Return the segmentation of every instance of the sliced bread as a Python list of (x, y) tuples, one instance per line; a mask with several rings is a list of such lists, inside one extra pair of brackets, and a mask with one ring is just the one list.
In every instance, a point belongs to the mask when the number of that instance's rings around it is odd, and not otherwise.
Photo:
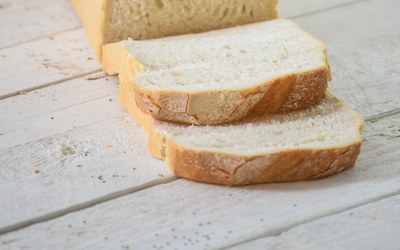
[(250, 184), (315, 179), (331, 175), (352, 167), (355, 163), (361, 147), (361, 132), (364, 122), (361, 116), (335, 97), (328, 93), (326, 97), (316, 105), (302, 110), (294, 111), (283, 114), (272, 114), (255, 117), (236, 123), (215, 126), (185, 126), (156, 120), (140, 111), (135, 102), (132, 84), (120, 83), (120, 95), (122, 104), (137, 121), (144, 126), (149, 134), (149, 142), (151, 151), (154, 156), (165, 159), (173, 172), (178, 176), (197, 181), (226, 185), (245, 185)]
[[(248, 116), (289, 111), (314, 105), (324, 97), (330, 75), (330, 71), (326, 49), (323, 43), (303, 30), (294, 22), (287, 20), (275, 20), (198, 34), (143, 41), (130, 40), (104, 47), (104, 69), (110, 73), (120, 72), (120, 81), (132, 83), (139, 108), (145, 113), (162, 120), (202, 125), (225, 123), (240, 120)], [(121, 60), (127, 55), (127, 59)]]
[(88, 34), (91, 45), (95, 50), (101, 61), (102, 46), (106, 44), (116, 42), (129, 38), (140, 40), (181, 34), (201, 32), (228, 27), (262, 21), (272, 19), (278, 17), (277, 8), (277, 0), (201, 0), (191, 1), (169, 0), (72, 0), (73, 5), (84, 25)]

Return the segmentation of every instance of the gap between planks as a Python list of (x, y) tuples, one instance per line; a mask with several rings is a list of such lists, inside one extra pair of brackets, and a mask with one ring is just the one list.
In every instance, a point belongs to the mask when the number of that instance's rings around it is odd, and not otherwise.
[[(131, 194), (162, 184), (170, 183), (181, 178), (178, 176), (171, 175), (161, 179), (157, 179), (138, 186), (122, 190), (79, 204), (57, 211), (32, 219), (20, 222), (0, 229), (0, 235), (19, 230), (29, 226), (35, 224), (55, 219), (57, 218), (73, 212), (77, 212), (94, 206), (100, 204)], [(233, 247), (266, 237), (277, 236), (293, 228), (322, 218), (328, 216), (340, 213), (348, 210), (384, 199), (400, 194), (400, 190), (374, 198), (372, 198), (364, 202), (351, 206), (346, 207), (342, 209), (338, 209), (332, 213), (327, 213), (284, 227), (274, 230), (270, 232), (261, 234), (246, 240), (227, 246), (219, 249), (225, 249)], [(365, 119), (366, 123), (373, 123), (379, 120), (394, 116), (400, 114), (400, 108), (390, 111), (369, 117)]]
[(285, 227), (279, 228), (266, 233), (263, 233), (253, 237), (247, 239), (221, 248), (216, 248), (219, 250), (223, 250), (241, 246), (241, 245), (264, 238), (271, 237), (278, 237), (282, 234), (296, 227), (298, 227), (311, 222), (316, 221), (325, 217), (339, 214), (349, 210), (357, 208), (373, 203), (386, 199), (393, 197), (400, 194), (400, 190), (398, 190), (378, 197), (367, 200), (358, 204), (346, 207), (342, 209), (338, 209), (334, 211), (329, 213), (325, 213), (303, 221), (289, 225)]
[[(92, 74), (99, 73), (103, 72), (102, 71), (101, 69), (96, 69), (85, 73), (73, 76), (59, 80), (51, 82), (29, 88), (23, 89), (15, 92), (0, 96), (0, 101), (4, 99), (13, 97), (21, 94), (22, 93), (26, 93), (44, 88), (62, 83), (68, 81), (83, 77), (86, 77)], [(106, 76), (104, 74), (104, 76), (100, 76), (99, 78), (104, 77)]]
[(79, 26), (75, 27), (67, 29), (57, 32), (53, 33), (50, 35), (46, 35), (37, 37), (27, 40), (19, 42), (5, 46), (0, 48), (0, 50), (2, 50), (6, 49), (23, 45), (27, 43), (29, 43), (43, 39), (47, 37), (52, 36), (60, 35), (64, 33), (76, 30), (82, 29), (82, 26)]
[(157, 185), (164, 184), (177, 180), (179, 177), (171, 175), (164, 178), (151, 181), (144, 184), (122, 190), (117, 191), (113, 193), (85, 202), (78, 204), (41, 216), (28, 220), (20, 222), (16, 224), (2, 228), (0, 230), (0, 235), (21, 229), (37, 223), (45, 222), (65, 215), (71, 213), (86, 209), (96, 205), (116, 199), (126, 195), (134, 193)]
[(369, 123), (373, 123), (378, 121), (387, 117), (396, 116), (398, 114), (400, 114), (400, 108), (398, 108), (396, 109), (381, 113), (381, 114), (374, 115), (365, 119), (365, 122)]

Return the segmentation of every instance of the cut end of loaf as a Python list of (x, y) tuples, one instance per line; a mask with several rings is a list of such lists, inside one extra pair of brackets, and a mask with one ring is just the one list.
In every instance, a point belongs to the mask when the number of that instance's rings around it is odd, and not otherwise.
[(152, 1), (142, 0), (112, 0), (109, 8), (108, 18), (105, 24), (105, 39), (106, 43), (114, 43), (129, 38), (139, 40), (157, 38), (168, 36), (192, 33), (196, 33), (262, 21), (276, 18), (278, 16), (276, 0), (222, 0), (216, 1), (212, 0), (190, 1), (168, 0), (156, 0)]
[(107, 44), (121, 41), (130, 38), (138, 40), (157, 38), (168, 36), (192, 33), (196, 33), (273, 19), (278, 17), (277, 4), (277, 0), (219, 0), (217, 4), (214, 0), (189, 1), (171, 0), (156, 0), (152, 1), (142, 0), (71, 0), (74, 7), (84, 26), (89, 38), (89, 42), (97, 54), (99, 61), (102, 61), (102, 47)]

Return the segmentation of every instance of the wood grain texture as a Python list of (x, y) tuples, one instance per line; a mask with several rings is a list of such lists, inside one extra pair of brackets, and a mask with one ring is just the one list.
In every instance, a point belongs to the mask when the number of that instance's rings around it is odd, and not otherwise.
[(42, 37), (51, 35), (75, 28), (80, 27), (80, 23), (73, 11), (68, 0), (37, 0), (33, 1), (21, 0), (0, 0), (0, 49)]
[(120, 107), (116, 91), (116, 79), (111, 77), (94, 80), (79, 79), (4, 100), (0, 104), (0, 117), (7, 117), (7, 121), (1, 121), (0, 126), (1, 133), (0, 140), (0, 184), (2, 205), (0, 211), (0, 232), (50, 214), (59, 213), (67, 209), (109, 196), (145, 185), (171, 175), (164, 163), (151, 157), (147, 150), (147, 140), (145, 132), (137, 126)]
[(50, 38), (46, 37), (32, 42), (0, 50), (0, 66), (1, 70), (0, 79), (0, 99), (17, 93), (21, 91), (33, 89), (51, 84), (91, 72), (100, 70), (100, 65), (96, 62), (94, 54), (88, 46), (82, 29), (78, 29), (60, 34)]
[(398, 237), (400, 234), (400, 195), (375, 202), (334, 215), (330, 216), (296, 227), (284, 232), (277, 236), (265, 238), (232, 248), (237, 250), (244, 249), (383, 249), (394, 250), (400, 248), (400, 241)]
[(60, 84), (30, 92), (0, 101), (0, 130), (2, 134), (0, 137), (0, 150), (22, 144), (59, 134), (75, 128), (84, 126), (107, 120), (110, 117), (121, 117), (125, 115), (120, 108), (116, 91), (117, 89), (117, 79), (114, 77), (100, 78), (96, 80), (87, 80), (98, 78), (101, 74), (94, 74), (86, 77), (64, 82)]
[(330, 88), (353, 107), (361, 112), (365, 116), (370, 116), (395, 109), (400, 108), (399, 82), (400, 76), (400, 50), (398, 46), (400, 39), (400, 29), (394, 28), (400, 25), (400, 17), (399, 12), (400, 2), (395, 0), (376, 1), (362, 1), (355, 4), (300, 18), (296, 20), (307, 30), (314, 34), (326, 43), (330, 56), (333, 73), (333, 80), (330, 84)]
[(152, 182), (154, 186), (157, 181), (169, 176), (169, 172), (163, 162), (149, 156), (146, 143), (146, 136), (142, 129), (132, 125), (131, 119), (126, 116), (118, 118), (110, 118), (105, 122), (99, 122), (94, 126), (86, 126), (69, 131), (33, 142), (0, 151), (1, 194), (2, 205), (0, 209), (2, 216), (0, 222), (0, 232), (33, 222), (41, 217), (46, 219), (46, 215), (59, 214), (66, 210), (97, 203), (105, 199), (110, 199), (120, 193), (129, 192), (139, 188)]
[(74, 213), (43, 223), (37, 224), (19, 231), (3, 235), (0, 239), (4, 248), (53, 248), (60, 244), (65, 248), (86, 249), (111, 248), (117, 246), (133, 249), (142, 248), (212, 249), (227, 246), (257, 236), (276, 234), (303, 222), (341, 211), (353, 206), (378, 199), (382, 196), (399, 193), (400, 177), (400, 156), (396, 151), (400, 144), (400, 133), (398, 127), (400, 116), (394, 116), (372, 123), (367, 123), (365, 134), (366, 139), (360, 159), (356, 168), (333, 177), (317, 181), (253, 186), (241, 188), (231, 188), (195, 183), (183, 180), (157, 186)]

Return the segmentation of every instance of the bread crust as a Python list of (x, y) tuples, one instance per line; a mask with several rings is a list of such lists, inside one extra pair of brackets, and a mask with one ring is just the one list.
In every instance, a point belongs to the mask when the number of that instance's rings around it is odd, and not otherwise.
[(210, 125), (221, 124), (241, 120), (249, 116), (259, 115), (267, 113), (279, 113), (308, 107), (314, 105), (324, 98), (328, 85), (328, 81), (330, 73), (329, 66), (307, 72), (283, 76), (272, 80), (268, 82), (252, 88), (241, 90), (235, 90), (213, 91), (190, 93), (167, 91), (150, 91), (142, 89), (135, 84), (133, 84), (138, 107), (145, 113), (150, 115), (157, 119), (173, 122), (177, 122), (200, 125)]
[(188, 179), (201, 182), (231, 186), (238, 186), (263, 183), (286, 182), (307, 180), (311, 180), (326, 177), (341, 172), (354, 166), (360, 151), (361, 145), (361, 141), (353, 144), (333, 149), (295, 150), (257, 156), (245, 157), (238, 156), (213, 152), (199, 151), (185, 148), (175, 143), (173, 140), (167, 139), (166, 146), (166, 159), (170, 168), (175, 175)]
[(139, 125), (143, 127), (148, 134), (148, 145), (150, 153), (155, 157), (161, 159), (165, 159), (165, 139), (163, 135), (155, 128), (155, 122), (154, 118), (150, 116), (143, 113), (137, 106), (135, 101), (133, 92), (130, 85), (125, 83), (119, 83), (119, 96), (121, 104), (135, 120)]

